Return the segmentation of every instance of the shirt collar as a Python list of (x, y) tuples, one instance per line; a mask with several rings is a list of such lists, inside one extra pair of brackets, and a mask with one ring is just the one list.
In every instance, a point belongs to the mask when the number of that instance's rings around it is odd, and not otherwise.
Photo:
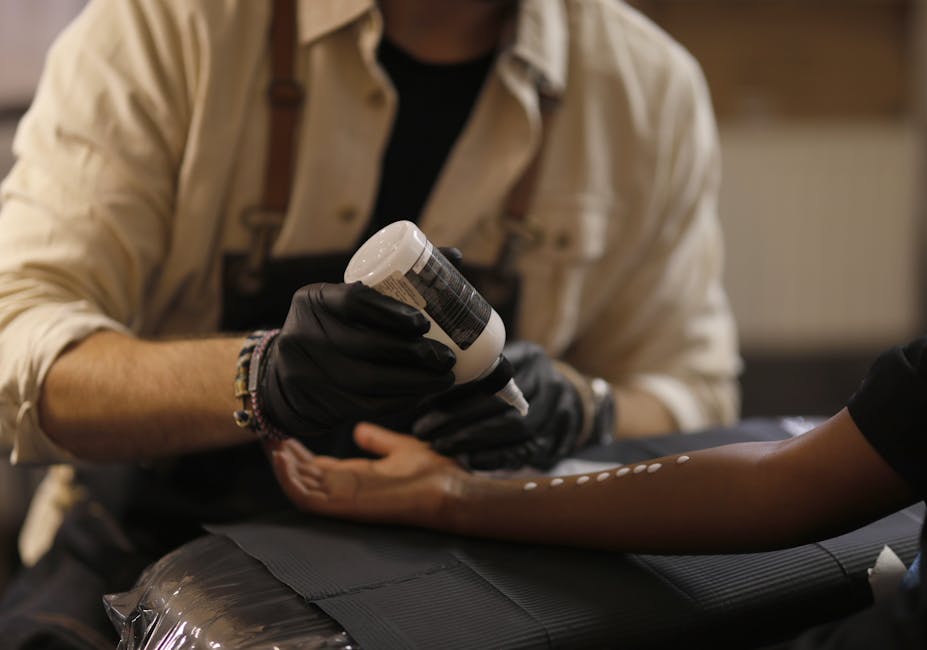
[[(562, 0), (521, 0), (514, 26), (514, 35), (511, 47), (512, 55), (526, 63), (535, 72), (542, 91), (554, 95), (561, 95), (566, 84), (569, 45), (566, 12)], [(305, 44), (336, 30), (366, 14), (375, 8), (375, 0), (300, 0), (298, 8), (298, 30), (300, 42)]]
[(371, 10), (375, 4), (374, 0), (300, 0), (298, 7), (298, 31), (300, 43), (305, 44), (311, 42), (348, 24)]
[(562, 95), (566, 86), (569, 44), (566, 11), (562, 0), (522, 0), (516, 21), (514, 39), (512, 46), (513, 55), (528, 65), (536, 74), (541, 93), (557, 96)]

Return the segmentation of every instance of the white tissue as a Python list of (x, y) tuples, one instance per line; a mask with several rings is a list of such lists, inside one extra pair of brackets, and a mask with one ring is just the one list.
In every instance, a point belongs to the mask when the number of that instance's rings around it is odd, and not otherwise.
[(868, 578), (874, 601), (878, 602), (889, 597), (898, 591), (901, 581), (907, 570), (904, 564), (889, 546), (885, 545), (878, 556), (874, 566), (868, 570)]

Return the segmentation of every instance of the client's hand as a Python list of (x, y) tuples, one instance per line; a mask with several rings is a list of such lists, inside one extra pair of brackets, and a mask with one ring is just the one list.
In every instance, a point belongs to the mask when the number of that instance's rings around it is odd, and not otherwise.
[(407, 409), (427, 394), (441, 391), (453, 384), (454, 353), (444, 345), (423, 336), (431, 324), (421, 312), (359, 283), (345, 284), (309, 284), (295, 292), (285, 324), (265, 355), (259, 369), (257, 388), (261, 408), (272, 424), (290, 435), (318, 433), (350, 422)]
[(362, 449), (383, 457), (376, 460), (364, 459), (340, 459), (314, 455), (295, 439), (267, 443), (275, 475), (285, 494), (300, 510), (362, 521), (399, 523), (421, 526), (434, 526), (444, 519), (443, 509), (449, 497), (458, 493), (468, 474), (451, 460), (430, 450), (428, 446), (413, 437), (392, 432), (372, 424), (362, 423), (355, 428), (355, 440)]

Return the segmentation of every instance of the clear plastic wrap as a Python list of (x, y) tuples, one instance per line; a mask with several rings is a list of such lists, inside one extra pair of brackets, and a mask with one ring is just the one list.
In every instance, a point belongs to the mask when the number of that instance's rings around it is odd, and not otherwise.
[(290, 590), (282, 590), (281, 585), (261, 563), (242, 552), (229, 539), (219, 536), (206, 536), (193, 541), (165, 556), (147, 568), (130, 591), (104, 596), (104, 603), (108, 614), (120, 635), (119, 650), (153, 649), (164, 650), (183, 650), (267, 648), (282, 650), (358, 650), (358, 646), (340, 626), (320, 609)]

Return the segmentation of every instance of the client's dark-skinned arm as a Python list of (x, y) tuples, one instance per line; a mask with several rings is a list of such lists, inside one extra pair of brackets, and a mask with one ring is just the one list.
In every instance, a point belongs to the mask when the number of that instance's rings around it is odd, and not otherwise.
[(295, 441), (280, 443), (273, 452), (275, 470), (284, 489), (296, 506), (308, 511), (366, 521), (396, 522), (482, 537), (594, 547), (623, 551), (688, 553), (754, 551), (785, 547), (825, 538), (864, 524), (915, 501), (911, 488), (892, 470), (864, 438), (845, 409), (830, 420), (801, 437), (778, 442), (732, 444), (679, 456), (672, 456), (586, 476), (500, 480), (466, 473), (448, 460), (433, 454), (422, 442), (368, 425), (359, 426), (355, 435), (362, 447), (384, 458), (341, 460), (313, 456)]

